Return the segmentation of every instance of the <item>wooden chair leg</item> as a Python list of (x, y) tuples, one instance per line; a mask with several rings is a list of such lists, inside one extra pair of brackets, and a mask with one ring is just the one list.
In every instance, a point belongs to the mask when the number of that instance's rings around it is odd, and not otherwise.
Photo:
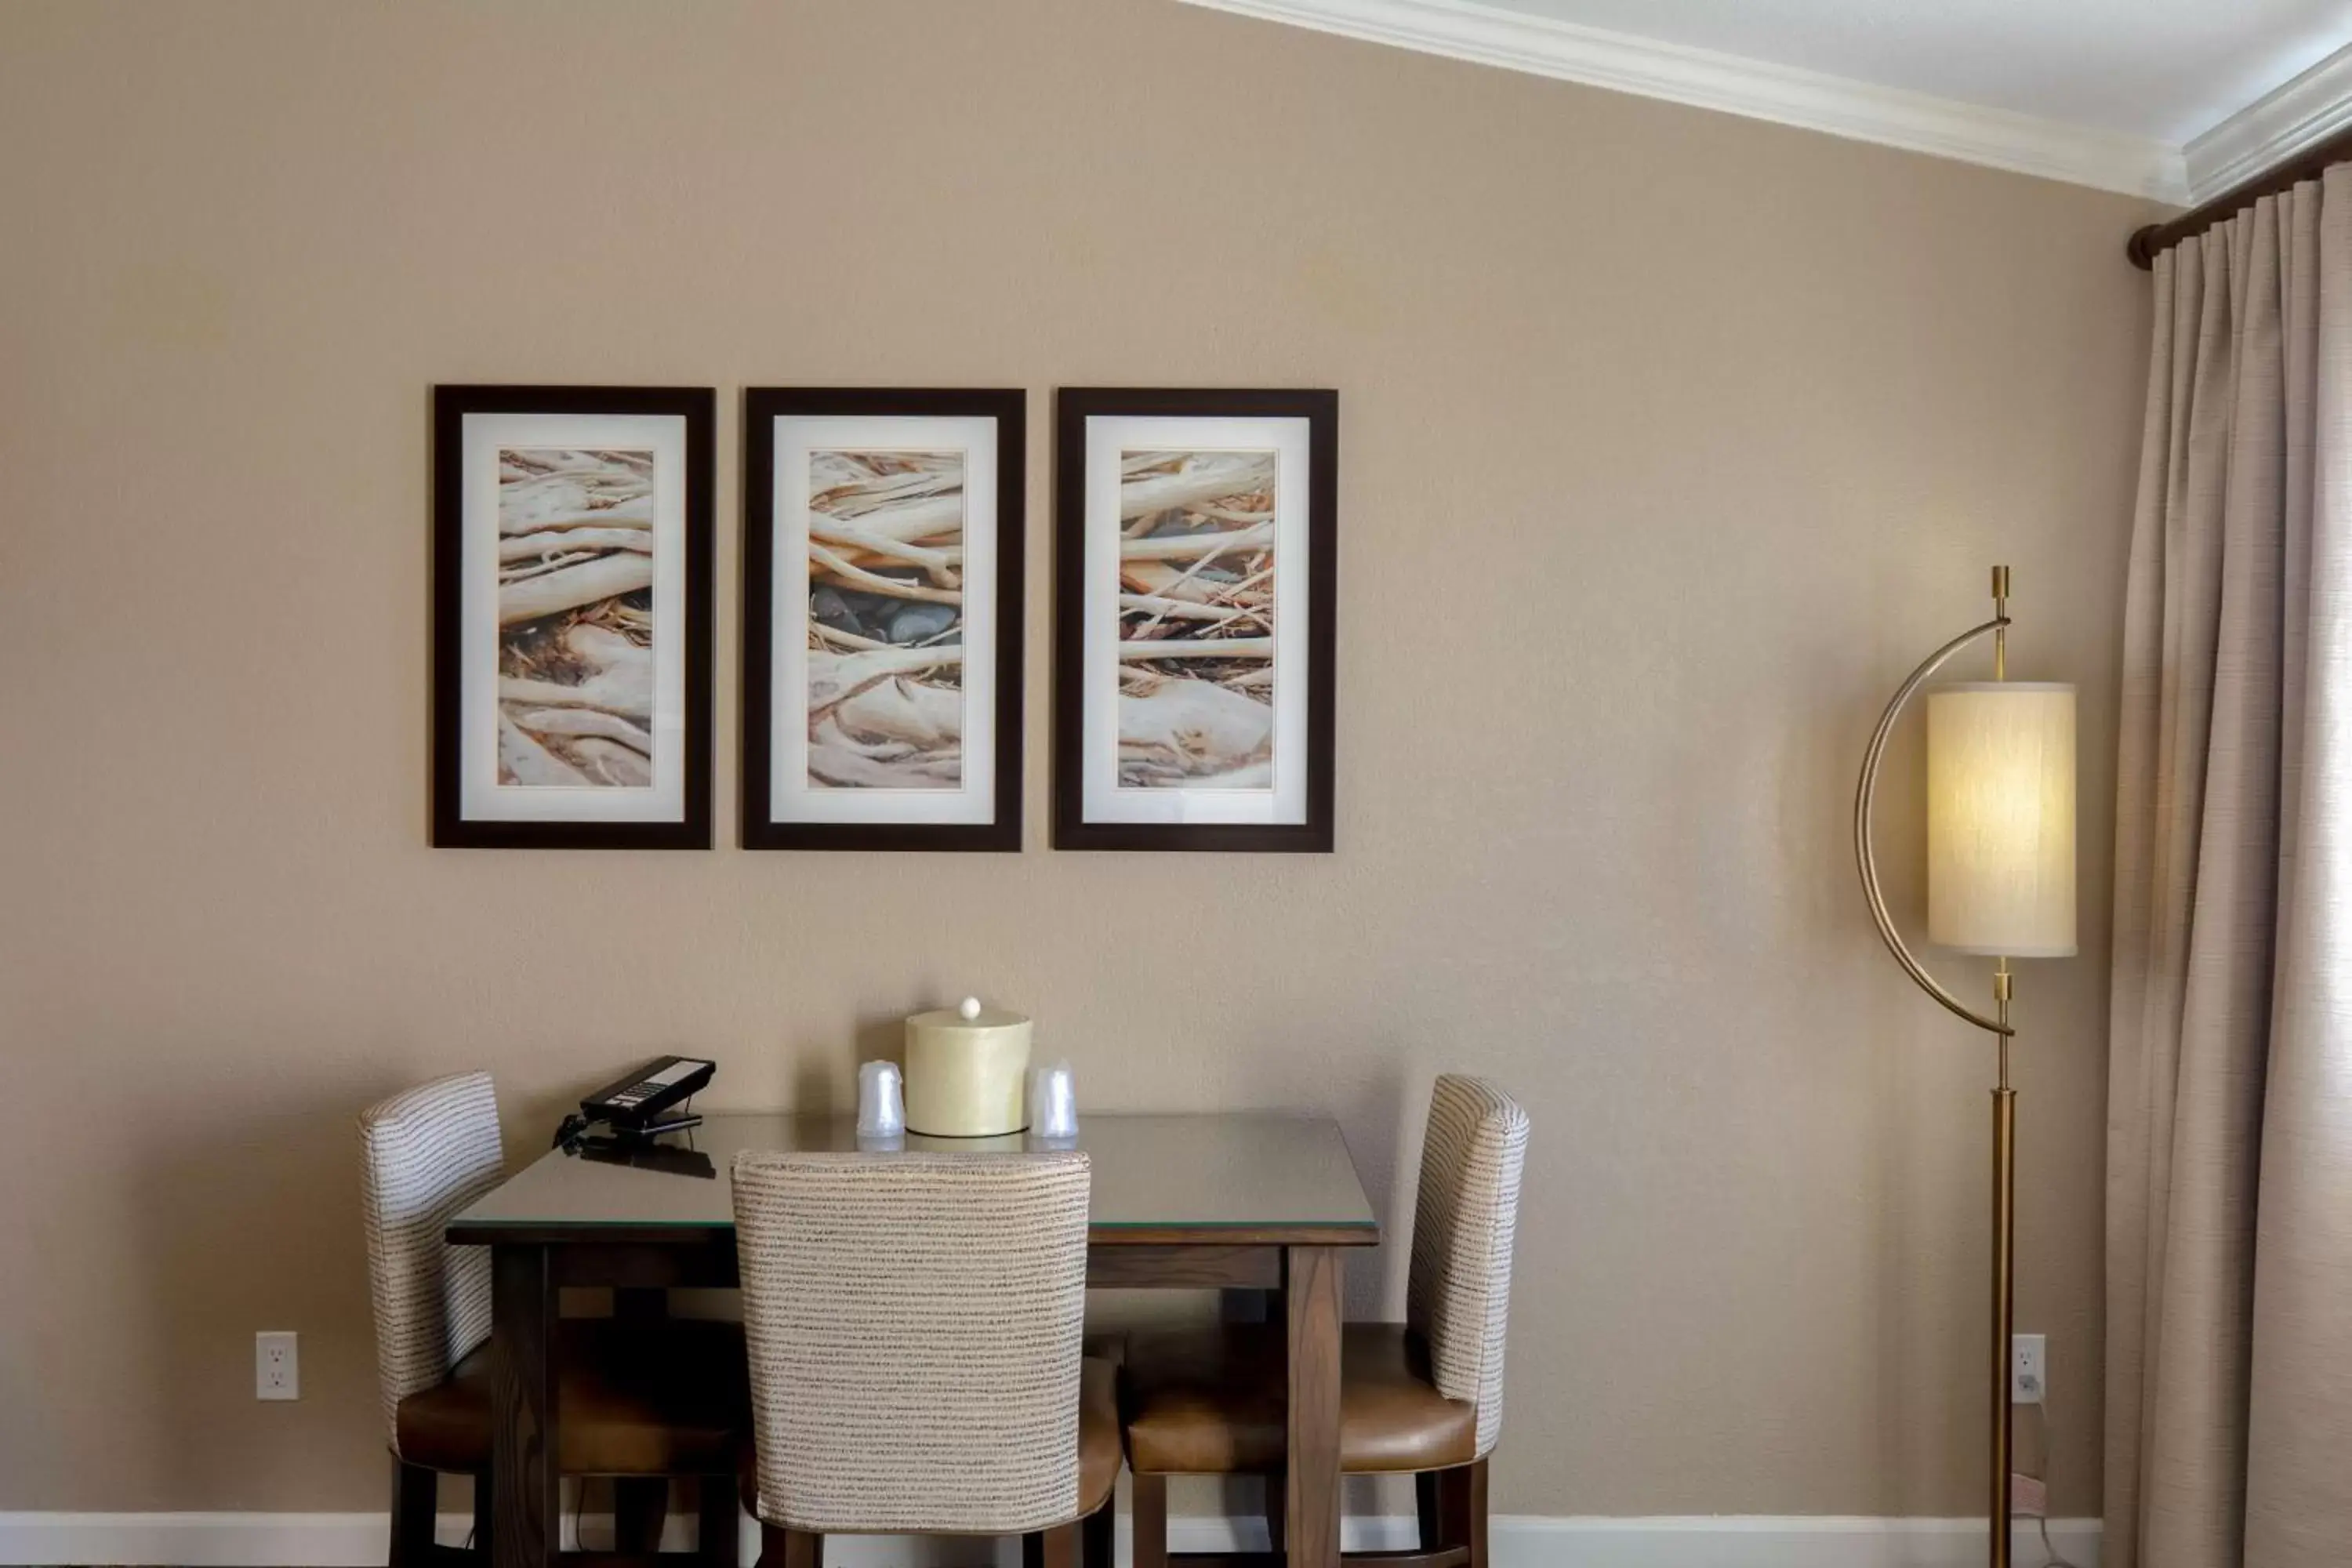
[(1487, 1459), (1481, 1458), (1471, 1466), (1469, 1516), (1469, 1568), (1489, 1568), (1489, 1527), (1488, 1471)]
[(1132, 1488), (1132, 1516), (1131, 1568), (1168, 1568), (1167, 1520), (1167, 1478), (1164, 1474), (1130, 1472)]
[(759, 1568), (822, 1568), (824, 1536), (820, 1533), (795, 1530), (761, 1521), (762, 1546)]
[(1080, 1529), (1076, 1521), (1043, 1531), (1027, 1532), (1023, 1537), (1024, 1568), (1078, 1568)]
[(1439, 1534), (1445, 1547), (1463, 1547), (1468, 1552), (1468, 1568), (1488, 1568), (1488, 1501), (1486, 1460), (1481, 1459), (1470, 1464), (1434, 1473), (1435, 1510)]
[(473, 1521), (470, 1545), (474, 1562), (485, 1568), (491, 1561), (493, 1505), (493, 1489), (490, 1471), (486, 1469), (473, 1478)]
[(435, 1531), (437, 1510), (437, 1471), (401, 1460), (395, 1455), (394, 1462), (390, 1563), (393, 1568), (429, 1568), (434, 1559)]
[(1117, 1510), (1115, 1495), (1082, 1521), (1081, 1537), (1081, 1557), (1083, 1568), (1115, 1568), (1115, 1525)]
[(740, 1510), (736, 1478), (727, 1475), (707, 1475), (698, 1479), (698, 1559), (709, 1568), (736, 1568), (740, 1561)]
[(1440, 1503), (1440, 1471), (1423, 1471), (1414, 1476), (1418, 1522), (1418, 1542), (1420, 1551), (1426, 1553), (1442, 1550), (1444, 1544)]

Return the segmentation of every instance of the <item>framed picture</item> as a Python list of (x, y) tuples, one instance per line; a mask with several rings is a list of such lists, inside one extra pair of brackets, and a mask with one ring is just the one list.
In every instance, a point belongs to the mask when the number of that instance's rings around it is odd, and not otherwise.
[(436, 847), (709, 848), (710, 837), (713, 393), (708, 389), (441, 385), (434, 391), (433, 842)]
[(1337, 396), (1333, 391), (1064, 389), (1057, 394), (1055, 444), (1055, 847), (1329, 852), (1333, 847)]
[(747, 392), (742, 843), (748, 848), (1005, 850), (1021, 848), (1021, 707), (1025, 400), (1020, 390), (761, 389)]

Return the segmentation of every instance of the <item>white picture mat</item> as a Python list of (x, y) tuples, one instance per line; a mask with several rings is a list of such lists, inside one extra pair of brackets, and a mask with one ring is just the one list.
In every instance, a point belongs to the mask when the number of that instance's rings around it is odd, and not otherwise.
[[(772, 541), (769, 821), (778, 822), (990, 825), (995, 820), (997, 525), (997, 420), (990, 416), (776, 416), (773, 424)], [(808, 782), (808, 560), (811, 455), (822, 451), (962, 451), (964, 458), (962, 610), (964, 728), (961, 789), (813, 788)]]
[[(1310, 422), (1307, 418), (1089, 416), (1086, 420), (1081, 770), (1083, 818), (1087, 823), (1296, 825), (1307, 822), (1308, 640)], [(1173, 788), (1121, 789), (1118, 781), (1118, 623), (1121, 454), (1139, 450), (1270, 450), (1276, 454), (1275, 504), (1275, 654), (1273, 781), (1270, 789)]]
[[(686, 418), (673, 415), (470, 413), (462, 416), (462, 531), (459, 654), (461, 734), (460, 808), (468, 821), (674, 823), (685, 820), (685, 740)], [(654, 455), (653, 626), (654, 688), (652, 784), (648, 786), (504, 786), (498, 780), (499, 572), (499, 451), (509, 447), (650, 449)]]

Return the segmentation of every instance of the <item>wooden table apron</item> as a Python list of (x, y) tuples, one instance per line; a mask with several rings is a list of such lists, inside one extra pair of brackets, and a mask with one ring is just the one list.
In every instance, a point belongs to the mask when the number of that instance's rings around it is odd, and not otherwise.
[[(739, 1284), (733, 1232), (726, 1227), (468, 1226), (460, 1221), (446, 1235), (453, 1244), (488, 1244), (493, 1252), (496, 1422), (492, 1468), (494, 1568), (554, 1568), (559, 1557), (561, 1509), (553, 1434), (559, 1417), (550, 1353), (562, 1287), (732, 1288)], [(1337, 1568), (1340, 1558), (1340, 1248), (1376, 1244), (1378, 1230), (1360, 1226), (1287, 1224), (1265, 1226), (1097, 1226), (1090, 1232), (1087, 1278), (1090, 1288), (1249, 1288), (1279, 1292), (1287, 1349), (1287, 1463), (1284, 1477), (1286, 1560), (1291, 1568)]]

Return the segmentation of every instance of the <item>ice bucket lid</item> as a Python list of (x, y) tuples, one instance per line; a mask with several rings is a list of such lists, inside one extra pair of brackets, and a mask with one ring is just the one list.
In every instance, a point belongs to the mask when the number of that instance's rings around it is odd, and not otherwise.
[(1028, 1016), (1007, 1010), (982, 1007), (975, 999), (968, 998), (964, 1004), (957, 1007), (936, 1009), (911, 1016), (906, 1021), (909, 1027), (929, 1030), (960, 1029), (992, 1029), (1027, 1024), (1032, 1021)]

